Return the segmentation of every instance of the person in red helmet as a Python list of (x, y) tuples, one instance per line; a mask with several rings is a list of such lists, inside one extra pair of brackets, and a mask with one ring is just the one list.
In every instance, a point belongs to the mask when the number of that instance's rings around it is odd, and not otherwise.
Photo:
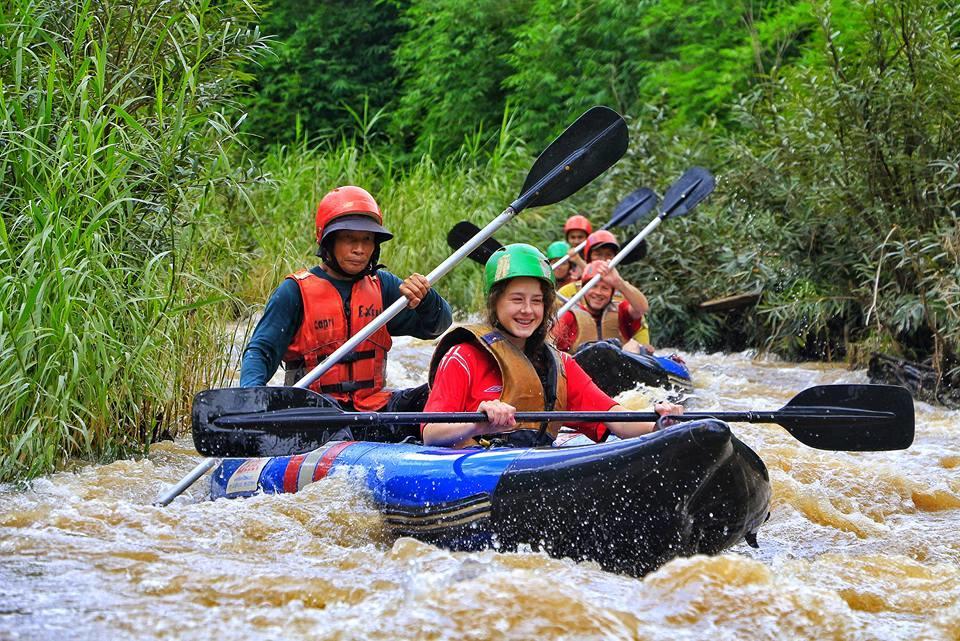
[(584, 249), (584, 254), (588, 263), (599, 260), (604, 261), (612, 260), (621, 249), (619, 242), (613, 233), (607, 230), (599, 230), (589, 235)]
[[(623, 342), (625, 351), (639, 352), (642, 346), (649, 344), (649, 335), (644, 324), (644, 317), (650, 306), (642, 292), (622, 278), (615, 268), (610, 268), (608, 261), (596, 260), (588, 264), (582, 277), (583, 284), (599, 274), (603, 278), (587, 292), (577, 305), (560, 316), (554, 329), (554, 338), (557, 349), (573, 354), (584, 342), (617, 338)], [(615, 298), (615, 292), (622, 293), (622, 299)]]
[(568, 218), (564, 225), (564, 229), (565, 239), (570, 247), (568, 251), (571, 266), (567, 278), (569, 283), (571, 281), (575, 282), (579, 280), (587, 261), (584, 261), (583, 254), (574, 250), (588, 237), (592, 230), (592, 225), (586, 217), (580, 214)]
[(243, 354), (240, 385), (244, 387), (266, 385), (282, 361), (286, 371), (285, 384), (292, 385), (403, 295), (409, 306), (318, 379), (309, 388), (334, 399), (345, 409), (363, 411), (416, 409), (426, 398), (427, 388), (395, 392), (385, 389), (386, 363), (393, 336), (406, 335), (424, 339), (435, 339), (452, 324), (451, 308), (422, 275), (415, 273), (402, 281), (379, 264), (381, 244), (393, 238), (384, 226), (381, 211), (372, 196), (359, 186), (344, 186), (327, 193), (319, 204), (316, 216), (316, 236), (322, 265), (289, 274), (272, 294)]
[[(650, 342), (649, 328), (646, 320), (649, 304), (641, 291), (620, 277), (616, 269), (612, 269), (612, 274), (607, 281), (608, 285), (613, 285), (614, 289), (611, 300), (605, 306), (617, 308), (619, 314), (621, 339), (625, 340), (624, 349), (636, 353), (643, 351), (654, 352)], [(590, 265), (596, 262), (603, 263), (604, 267), (600, 272), (607, 277), (608, 262), (616, 256), (621, 247), (615, 235), (607, 230), (599, 230), (588, 235), (584, 253)], [(564, 327), (565, 334), (559, 335), (561, 344), (574, 344), (572, 320), (568, 314), (560, 320), (559, 326)], [(582, 284), (587, 282), (591, 279), (582, 277), (580, 282), (569, 283), (558, 290), (559, 295), (570, 298), (577, 292)], [(610, 329), (614, 324), (609, 320), (607, 335), (601, 332), (600, 338), (614, 338), (618, 335)], [(601, 314), (599, 300), (594, 300), (596, 306), (591, 311), (596, 314)], [(603, 281), (590, 290), (603, 286)], [(580, 306), (584, 306), (586, 301), (581, 299)], [(628, 303), (626, 307), (621, 306), (623, 302)], [(576, 347), (570, 346), (571, 353)], [(597, 339), (586, 339), (581, 342)], [(598, 272), (593, 271), (591, 277)]]
[[(595, 261), (609, 261), (620, 251), (620, 245), (615, 235), (607, 230), (599, 230), (587, 236), (583, 254), (586, 259), (585, 265)], [(559, 294), (567, 298), (573, 296), (579, 288), (582, 275), (581, 270), (581, 277), (563, 286), (558, 290)]]

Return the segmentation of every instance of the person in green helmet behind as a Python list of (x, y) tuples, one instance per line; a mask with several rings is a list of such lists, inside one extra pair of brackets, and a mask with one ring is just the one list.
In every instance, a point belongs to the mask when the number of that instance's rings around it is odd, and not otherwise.
[[(485, 265), (486, 323), (455, 327), (441, 338), (431, 360), (429, 379), (431, 389), (424, 412), (484, 412), (489, 421), (477, 423), (429, 423), (421, 426), (424, 445), (467, 447), (493, 442), (516, 447), (551, 445), (562, 425), (552, 423), (536, 424), (517, 423), (513, 415), (518, 411), (626, 411), (598, 388), (572, 357), (555, 349), (547, 340), (554, 321), (555, 280), (549, 263), (540, 251), (528, 244), (511, 244), (495, 252)], [(594, 441), (604, 441), (610, 433), (622, 438), (645, 434), (656, 429), (655, 423), (567, 423)], [(657, 403), (654, 410), (662, 416), (682, 413), (682, 407), (669, 403)]]
[[(552, 270), (556, 283), (557, 289), (569, 283), (574, 282), (573, 273), (574, 264), (569, 259)], [(570, 244), (563, 240), (553, 242), (547, 248), (546, 257), (552, 265), (567, 255), (570, 249)]]

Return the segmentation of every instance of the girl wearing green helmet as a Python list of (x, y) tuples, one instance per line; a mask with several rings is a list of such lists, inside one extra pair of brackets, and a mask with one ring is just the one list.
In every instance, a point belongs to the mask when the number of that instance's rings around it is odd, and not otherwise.
[[(431, 390), (424, 412), (445, 412), (479, 411), (487, 414), (488, 422), (454, 424), (434, 423), (422, 425), (424, 444), (461, 447), (498, 443), (522, 447), (552, 444), (561, 426), (553, 423), (533, 424), (518, 423), (514, 417), (515, 411), (624, 411), (622, 407), (601, 391), (569, 355), (558, 352), (546, 339), (554, 322), (555, 282), (550, 265), (539, 250), (527, 244), (513, 244), (496, 251), (485, 266), (486, 323), (456, 327), (441, 338), (431, 361), (429, 378)], [(594, 441), (603, 441), (610, 432), (620, 437), (638, 436), (656, 429), (653, 423), (610, 423), (568, 423)], [(655, 408), (660, 415), (682, 413), (681, 406), (661, 402)]]

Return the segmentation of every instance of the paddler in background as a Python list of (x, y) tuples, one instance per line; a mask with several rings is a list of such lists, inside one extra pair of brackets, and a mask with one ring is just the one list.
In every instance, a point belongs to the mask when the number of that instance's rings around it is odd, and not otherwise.
[[(621, 277), (615, 268), (610, 270), (607, 263), (616, 256), (621, 247), (615, 235), (607, 230), (599, 230), (589, 234), (584, 252), (589, 264), (600, 262), (605, 266), (601, 270), (598, 265), (590, 276), (601, 273), (605, 278), (587, 293), (580, 303), (580, 308), (596, 317), (614, 314), (621, 320), (617, 323), (610, 319), (601, 323), (597, 337), (592, 337), (592, 333), (587, 333), (583, 339), (576, 341), (576, 335), (570, 327), (578, 325), (569, 317), (569, 313), (559, 320), (563, 334), (558, 334), (558, 348), (572, 353), (580, 344), (592, 340), (617, 338), (623, 341), (623, 349), (635, 353), (650, 353), (654, 351), (650, 341), (649, 327), (646, 320), (649, 304), (644, 294), (637, 288)], [(604, 281), (613, 287), (612, 299), (601, 308), (599, 303), (600, 292), (593, 296), (593, 306), (585, 300), (597, 289), (603, 287)], [(572, 297), (591, 278), (581, 277), (580, 282), (570, 283), (558, 289), (558, 293), (566, 298)]]
[(382, 225), (383, 219), (379, 206), (367, 191), (357, 186), (342, 186), (326, 194), (317, 207), (316, 222), (317, 253), (323, 264), (291, 274), (273, 292), (244, 352), (241, 371), (240, 387), (266, 385), (282, 361), (286, 370), (285, 383), (291, 386), (403, 295), (410, 302), (405, 309), (312, 384), (309, 388), (334, 399), (346, 410), (369, 411), (417, 411), (427, 395), (426, 385), (403, 391), (384, 390), (387, 354), (392, 344), (391, 336), (412, 336), (423, 339), (435, 339), (453, 323), (449, 304), (434, 290), (424, 276), (414, 273), (403, 281), (378, 264), (381, 245), (393, 237)]
[[(636, 353), (653, 353), (653, 348), (649, 344), (649, 333), (644, 324), (644, 317), (650, 306), (642, 292), (624, 280), (615, 268), (611, 268), (607, 261), (596, 260), (588, 264), (581, 279), (583, 284), (597, 275), (603, 278), (585, 294), (578, 304), (561, 316), (553, 330), (553, 335), (557, 349), (572, 354), (584, 343), (615, 338), (620, 340), (625, 351)], [(624, 299), (617, 301), (614, 297), (615, 292), (621, 292)]]
[[(555, 349), (547, 340), (554, 321), (555, 283), (550, 265), (539, 250), (527, 244), (511, 244), (495, 252), (485, 265), (486, 324), (455, 327), (442, 337), (432, 357), (429, 375), (431, 390), (424, 412), (485, 412), (489, 422), (452, 424), (434, 423), (422, 425), (423, 444), (456, 447), (496, 444), (523, 447), (553, 444), (561, 426), (557, 424), (518, 424), (514, 418), (515, 411), (627, 411), (598, 388), (572, 357)], [(658, 427), (655, 423), (609, 423), (567, 423), (594, 441), (604, 441), (610, 433), (622, 438), (647, 434)], [(664, 402), (655, 405), (655, 411), (662, 416), (682, 413), (682, 406)]]
[[(574, 270), (572, 262), (568, 260), (552, 270), (555, 278), (557, 287), (561, 287), (575, 280), (572, 275)], [(569, 254), (570, 246), (566, 241), (555, 241), (548, 246), (546, 253), (547, 260), (553, 264), (558, 260)]]
[(592, 226), (588, 219), (582, 214), (577, 214), (568, 218), (564, 225), (565, 239), (569, 246), (568, 249), (569, 261), (571, 264), (569, 275), (570, 281), (574, 282), (578, 281), (587, 262), (579, 252), (574, 249), (587, 239), (592, 230)]

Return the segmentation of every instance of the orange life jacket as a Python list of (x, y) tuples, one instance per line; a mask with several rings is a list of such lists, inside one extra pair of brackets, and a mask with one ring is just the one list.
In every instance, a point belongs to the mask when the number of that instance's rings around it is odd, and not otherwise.
[[(445, 353), (457, 344), (470, 343), (478, 346), (495, 358), (504, 382), (500, 400), (515, 407), (519, 411), (543, 411), (564, 410), (567, 406), (567, 386), (565, 369), (559, 353), (551, 345), (544, 345), (548, 351), (551, 371), (547, 373), (547, 380), (554, 383), (546, 395), (537, 372), (525, 354), (504, 337), (502, 333), (487, 324), (456, 326), (441, 336), (431, 360), (428, 382), (432, 385), (439, 365)], [(557, 436), (562, 423), (548, 423), (545, 430), (552, 440)], [(542, 426), (538, 423), (517, 423), (517, 430), (540, 430)], [(467, 411), (472, 411), (476, 408), (463, 408)]]
[(578, 334), (569, 351), (571, 354), (583, 343), (604, 339), (617, 338), (627, 341), (628, 337), (622, 336), (620, 330), (618, 309), (617, 305), (610, 303), (604, 310), (600, 318), (595, 317), (592, 313), (581, 305), (574, 306), (571, 310), (577, 323)]
[[(303, 303), (303, 321), (282, 359), (285, 365), (287, 385), (293, 384), (362, 328), (376, 319), (383, 309), (380, 281), (374, 276), (366, 276), (352, 285), (349, 310), (345, 308), (344, 302), (334, 285), (304, 269), (289, 276), (299, 287)], [(372, 411), (381, 409), (390, 398), (391, 392), (383, 389), (385, 384), (387, 352), (393, 343), (385, 325), (310, 385), (310, 389), (330, 396), (342, 402), (350, 402), (357, 411)]]

